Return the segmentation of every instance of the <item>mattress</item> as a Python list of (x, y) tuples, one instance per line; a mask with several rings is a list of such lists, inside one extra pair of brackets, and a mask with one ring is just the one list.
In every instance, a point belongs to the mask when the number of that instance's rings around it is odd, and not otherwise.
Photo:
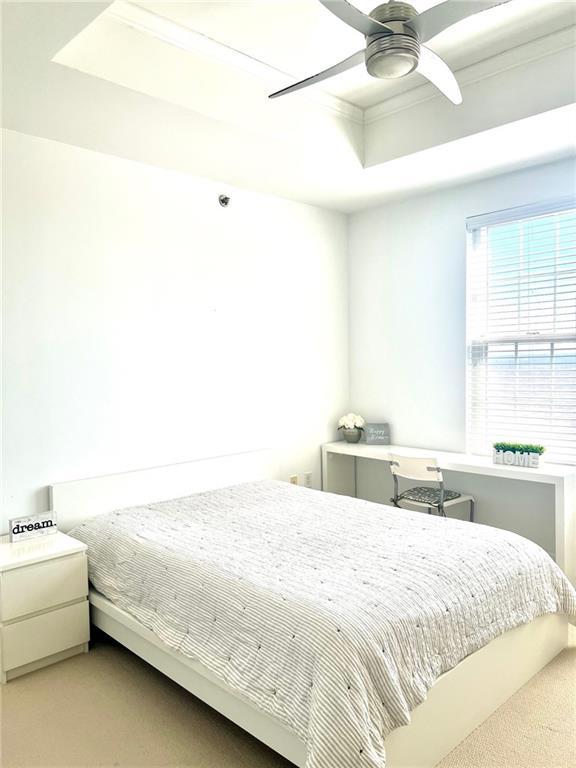
[(69, 533), (88, 545), (89, 577), (96, 590), (132, 615), (170, 647), (203, 664), (229, 686), (294, 731), (307, 745), (307, 768), (382, 768), (385, 764), (384, 738), (394, 729), (409, 723), (411, 711), (422, 701), (437, 678), (502, 633), (546, 613), (559, 612), (576, 618), (576, 593), (554, 561), (535, 543), (501, 530), (311, 490), (276, 481), (258, 481), (173, 500), (121, 510), (92, 519)]

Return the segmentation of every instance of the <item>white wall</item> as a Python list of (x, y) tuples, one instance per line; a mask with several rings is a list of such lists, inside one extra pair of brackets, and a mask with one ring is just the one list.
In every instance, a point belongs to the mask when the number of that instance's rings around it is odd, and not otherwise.
[[(335, 437), (334, 422), (348, 407), (392, 423), (395, 442), (461, 451), (464, 446), (465, 312), (465, 217), (575, 190), (574, 165), (558, 163), (417, 197), (353, 215), (348, 222), (340, 214), (242, 190), (53, 141), (6, 130), (4, 148), (4, 287), (3, 518), (47, 508), (46, 485), (69, 479), (164, 464), (267, 445), (278, 449), (281, 476), (312, 470), (319, 486), (318, 445)], [(520, 493), (474, 486), (483, 523), (501, 524), (502, 497), (507, 494), (508, 526), (525, 534), (526, 515), (548, 508), (534, 520), (534, 538), (550, 549), (551, 507), (546, 499), (535, 499), (531, 513)], [(390, 495), (381, 467), (359, 467), (360, 494), (380, 501)], [(231, 194), (231, 207), (222, 210), (216, 200), (220, 191)], [(350, 369), (347, 350), (350, 311)]]
[(570, 161), (564, 161), (404, 200), (351, 215), (349, 236), (350, 316), (351, 407), (371, 419), (391, 421), (394, 442), (399, 444), (462, 451), (465, 447), (465, 301), (466, 217), (576, 192), (575, 164)]
[[(348, 404), (346, 222), (343, 215), (198, 179), (194, 177), (11, 131), (5, 131), (4, 336), (3, 519), (47, 508), (46, 485), (58, 481), (171, 463), (260, 446), (278, 446), (281, 475), (312, 470), (319, 486), (318, 445), (335, 436), (334, 422)], [(232, 197), (228, 210), (220, 207), (216, 197), (223, 191)]]

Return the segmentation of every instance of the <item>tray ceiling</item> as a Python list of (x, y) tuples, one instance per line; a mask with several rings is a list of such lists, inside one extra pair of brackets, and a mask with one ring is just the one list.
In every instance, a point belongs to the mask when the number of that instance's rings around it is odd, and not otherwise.
[(517, 16), (512, 36), (510, 24), (496, 23), (497, 9), (477, 18), (480, 23), (465, 33), (465, 24), (435, 40), (435, 48), (450, 61), (464, 61), (457, 71), (465, 102), (456, 108), (416, 76), (390, 85), (370, 79), (359, 69), (355, 84), (343, 77), (329, 83), (331, 94), (319, 87), (271, 101), (266, 96), (289, 80), (331, 63), (353, 33), (313, 0), (211, 3), (10, 3), (3, 5), (4, 49), (4, 124), (8, 128), (131, 159), (332, 208), (351, 210), (401, 195), (574, 155), (576, 76), (573, 17), (576, 3), (533, 3), (529, 0), (511, 0), (506, 12)]
[[(162, 18), (199, 33), (262, 62), (287, 77), (277, 79), (283, 84), (309, 76), (330, 66), (363, 47), (364, 39), (360, 34), (343, 23), (315, 0), (239, 0), (230, 2), (139, 2), (138, 6)], [(576, 3), (554, 0), (513, 0), (508, 3), (460, 22), (434, 39), (431, 45), (455, 70), (574, 23)], [(390, 96), (420, 85), (425, 80), (416, 74), (399, 81), (374, 80), (361, 66), (313, 88), (326, 92), (362, 109), (378, 104)], [(413, 0), (412, 5), (420, 12), (436, 4), (438, 0)], [(355, 0), (355, 6), (368, 13), (375, 5), (377, 0)]]

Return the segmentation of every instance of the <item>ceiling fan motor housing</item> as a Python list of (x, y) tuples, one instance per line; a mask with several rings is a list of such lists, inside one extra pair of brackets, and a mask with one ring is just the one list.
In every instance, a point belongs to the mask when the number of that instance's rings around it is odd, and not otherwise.
[(420, 44), (415, 33), (406, 23), (418, 15), (416, 10), (407, 3), (393, 1), (376, 7), (369, 15), (375, 20), (384, 23), (393, 30), (393, 35), (386, 31), (381, 34), (370, 35), (366, 37), (365, 63), (369, 74), (377, 78), (398, 78), (406, 75), (414, 71), (418, 65), (420, 50)]

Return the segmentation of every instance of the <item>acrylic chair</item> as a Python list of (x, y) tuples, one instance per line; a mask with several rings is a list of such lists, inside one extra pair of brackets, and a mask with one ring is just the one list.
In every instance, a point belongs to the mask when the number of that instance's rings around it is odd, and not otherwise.
[[(456, 491), (445, 489), (442, 472), (435, 458), (419, 458), (396, 455), (390, 455), (389, 463), (394, 483), (394, 496), (390, 500), (395, 506), (400, 507), (400, 502), (403, 501), (415, 506), (427, 508), (428, 514), (435, 510), (442, 516), (446, 517), (446, 509), (458, 504), (469, 503), (469, 521), (474, 523), (475, 499), (469, 495), (463, 495)], [(438, 487), (416, 486), (399, 493), (399, 478), (421, 481), (433, 481)]]

